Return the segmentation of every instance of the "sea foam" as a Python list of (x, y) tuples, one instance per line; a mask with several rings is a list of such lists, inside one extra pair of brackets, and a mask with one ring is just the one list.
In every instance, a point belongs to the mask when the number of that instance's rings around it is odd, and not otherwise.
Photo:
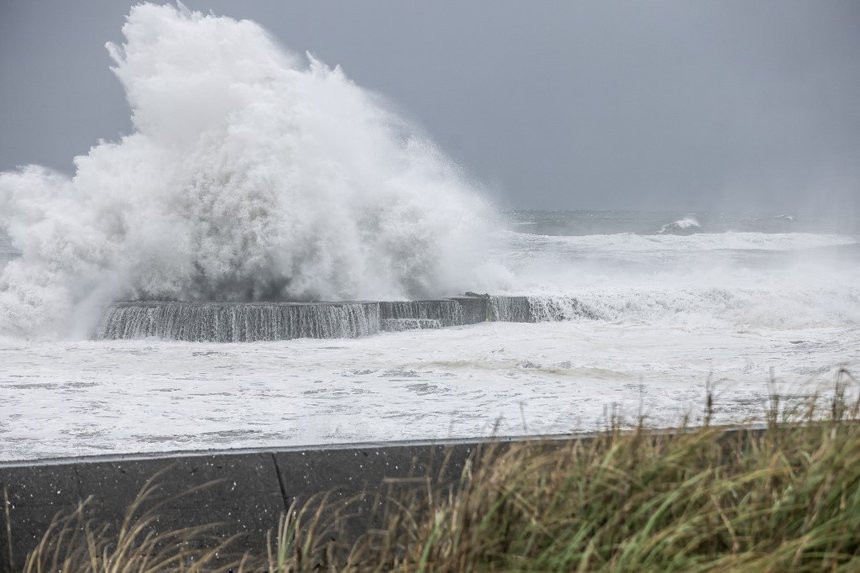
[(5, 228), (20, 255), (3, 267), (0, 283), (0, 335), (68, 334), (74, 324), (78, 333), (87, 333), (107, 302), (126, 299), (220, 300), (229, 301), (392, 299), (439, 296), (479, 287), (493, 273), (479, 262), (492, 211), (459, 170), (429, 140), (386, 108), (380, 98), (352, 83), (338, 67), (330, 68), (313, 57), (285, 52), (258, 24), (166, 6), (145, 4), (133, 7), (123, 28), (124, 44), (107, 46), (131, 109), (133, 132), (116, 142), (101, 142), (75, 161), (76, 171), (71, 177), (35, 165), (0, 174), (0, 228)]

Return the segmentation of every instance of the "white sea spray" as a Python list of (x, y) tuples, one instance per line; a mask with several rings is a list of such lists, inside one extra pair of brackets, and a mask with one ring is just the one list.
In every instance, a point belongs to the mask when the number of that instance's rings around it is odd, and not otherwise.
[(76, 160), (72, 177), (35, 165), (0, 174), (0, 223), (21, 255), (4, 266), (0, 278), (0, 335), (68, 335), (87, 331), (105, 303), (118, 299), (244, 300), (400, 298), (435, 296), (484, 287), (494, 272), (480, 258), (492, 211), (456, 166), (416, 130), (387, 109), (381, 99), (351, 82), (339, 68), (283, 50), (258, 24), (171, 7), (146, 4), (133, 7), (123, 28), (124, 44), (107, 46), (132, 111), (133, 132), (116, 142), (101, 142)]

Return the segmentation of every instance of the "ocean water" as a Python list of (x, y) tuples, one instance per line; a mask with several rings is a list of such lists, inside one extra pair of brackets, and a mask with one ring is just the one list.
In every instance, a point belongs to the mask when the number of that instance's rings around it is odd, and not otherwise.
[[(167, 5), (133, 6), (123, 27), (124, 42), (108, 45), (111, 67), (126, 93), (133, 130), (115, 141), (102, 141), (74, 160), (74, 175), (32, 165), (0, 174), (0, 460), (112, 453), (573, 432), (602, 428), (613, 415), (662, 427), (700, 419), (707, 389), (715, 392), (716, 421), (761, 420), (771, 390), (803, 398), (857, 372), (860, 352), (860, 223), (849, 216), (814, 217), (797, 213), (521, 211), (500, 214), (451, 157), (338, 67), (281, 48), (260, 25)], [(405, 301), (460, 295), (467, 291), (528, 297), (532, 322), (489, 322), (462, 326), (454, 307), (412, 316)], [(141, 330), (127, 322), (99, 330), (105, 314), (136, 315), (119, 301), (172, 301), (155, 313), (174, 323)], [(237, 317), (250, 308), (269, 321), (261, 328), (201, 326), (188, 317), (212, 318), (213, 301)], [(140, 333), (185, 333), (189, 339), (267, 339), (288, 329), (291, 334), (350, 335), (346, 338), (303, 338), (242, 343), (135, 338)], [(342, 304), (367, 300), (394, 302), (384, 318), (378, 305)], [(342, 302), (325, 309), (293, 303), (321, 300)]]
[[(708, 387), (714, 392), (717, 422), (760, 421), (772, 390), (797, 398), (829, 390), (840, 376), (847, 381), (860, 368), (860, 235), (857, 221), (756, 214), (521, 211), (507, 214), (486, 257), (510, 271), (496, 294), (526, 295), (549, 309), (544, 322), (485, 324), (382, 333), (364, 337), (245, 343), (191, 343), (148, 338), (140, 340), (34, 339), (7, 337), (0, 340), (0, 460), (112, 453), (554, 433), (600, 429), (613, 413), (661, 427), (700, 419)], [(5, 261), (16, 256), (6, 239), (0, 239)]]

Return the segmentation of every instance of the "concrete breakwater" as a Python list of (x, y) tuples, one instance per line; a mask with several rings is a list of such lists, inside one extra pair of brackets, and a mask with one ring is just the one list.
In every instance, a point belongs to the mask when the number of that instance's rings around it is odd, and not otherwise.
[(110, 305), (95, 334), (96, 339), (128, 339), (152, 337), (186, 341), (233, 342), (291, 339), (296, 338), (350, 338), (380, 332), (379, 304), (352, 303), (303, 304), (299, 303), (129, 302)]
[(516, 296), (468, 295), (437, 300), (403, 301), (315, 302), (311, 303), (276, 302), (183, 302), (161, 301), (121, 302), (109, 306), (94, 335), (95, 339), (128, 339), (152, 337), (188, 341), (233, 342), (277, 340), (300, 338), (346, 338), (370, 335), (383, 331), (397, 331), (458, 326), (488, 321), (527, 322), (560, 319), (547, 312), (548, 305), (539, 298)]
[(152, 337), (188, 341), (229, 342), (265, 341), (301, 338), (350, 338), (375, 334), (380, 332), (451, 327), (490, 321), (513, 322), (535, 322), (559, 320), (598, 319), (603, 315), (572, 297), (542, 297), (469, 295), (444, 299), (412, 301), (312, 302), (186, 302), (162, 301), (119, 302), (109, 306), (94, 334), (95, 339), (130, 339)]

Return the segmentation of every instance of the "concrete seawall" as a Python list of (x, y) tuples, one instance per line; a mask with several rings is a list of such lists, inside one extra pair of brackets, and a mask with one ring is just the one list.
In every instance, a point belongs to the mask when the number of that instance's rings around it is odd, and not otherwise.
[(300, 338), (350, 338), (375, 334), (387, 330), (395, 331), (468, 325), (488, 321), (529, 322), (544, 319), (544, 313), (534, 313), (527, 297), (496, 297), (471, 294), (443, 299), (408, 301), (282, 302), (200, 302), (156, 301), (117, 302), (108, 306), (100, 323), (91, 336), (96, 339), (128, 339), (152, 337), (186, 341), (227, 342), (267, 341)]
[(96, 339), (130, 339), (152, 337), (197, 342), (243, 342), (285, 340), (296, 338), (349, 338), (371, 335), (386, 331), (452, 327), (487, 322), (538, 322), (568, 320), (594, 320), (611, 319), (614, 314), (590, 306), (573, 296), (496, 296), (467, 293), (461, 296), (428, 300), (398, 301), (283, 302), (153, 301), (116, 302), (107, 307), (99, 324), (91, 335)]
[[(327, 493), (327, 507), (336, 510), (347, 505), (350, 516), (343, 529), (326, 534), (346, 546), (379, 522), (387, 494), (400, 498), (405, 493), (426, 492), (429, 483), (438, 491), (456, 490), (466, 463), (479, 458), (483, 449), (525, 442), (550, 448), (591, 441), (599, 434), (560, 435), (372, 444), (348, 444), (274, 449), (180, 452), (13, 462), (0, 462), (0, 572), (20, 571), (27, 554), (35, 548), (57, 512), (71, 512), (85, 499), (92, 497), (87, 516), (95, 523), (116, 529), (140, 490), (154, 476), (155, 494), (147, 504), (160, 503), (153, 529), (162, 532), (197, 525), (218, 524), (212, 533), (222, 538), (239, 536), (231, 548), (235, 551), (265, 555), (266, 533), (277, 528), (278, 518), (295, 502), (300, 504)], [(720, 427), (718, 441), (730, 447), (766, 430), (763, 426)], [(668, 429), (649, 432), (653, 436), (675, 434), (678, 430)]]
[[(159, 531), (219, 522), (213, 533), (224, 537), (241, 534), (233, 549), (263, 553), (267, 530), (276, 528), (279, 517), (295, 500), (300, 503), (327, 491), (332, 505), (360, 496), (351, 507), (354, 533), (362, 530), (382, 503), (379, 499), (401, 478), (430, 476), (439, 487), (455, 486), (469, 457), (487, 441), (469, 441), (366, 444), (272, 450), (254, 450), (118, 456), (0, 463), (0, 549), (0, 571), (19, 571), (28, 552), (35, 548), (57, 512), (72, 512), (82, 500), (92, 497), (87, 515), (96, 522), (117, 528), (126, 511), (147, 480), (157, 475), (154, 501), (164, 502), (157, 510)], [(505, 444), (519, 438), (490, 441)], [(554, 437), (561, 442), (571, 438)]]

